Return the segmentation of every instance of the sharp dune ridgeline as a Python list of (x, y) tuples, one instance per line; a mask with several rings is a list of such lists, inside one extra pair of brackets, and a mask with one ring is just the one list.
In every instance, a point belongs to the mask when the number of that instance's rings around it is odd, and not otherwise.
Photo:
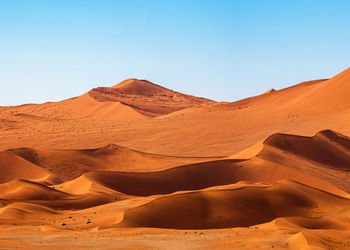
[(98, 246), (126, 248), (167, 248), (170, 243), (176, 248), (186, 247), (209, 249), (217, 248), (278, 249), (350, 249), (350, 133), (350, 68), (332, 78), (305, 82), (280, 90), (272, 89), (260, 95), (233, 102), (218, 102), (177, 92), (145, 80), (128, 79), (112, 87), (98, 87), (80, 96), (58, 102), (0, 107), (0, 248), (45, 249), (49, 247), (53, 249), (69, 246), (90, 249)]

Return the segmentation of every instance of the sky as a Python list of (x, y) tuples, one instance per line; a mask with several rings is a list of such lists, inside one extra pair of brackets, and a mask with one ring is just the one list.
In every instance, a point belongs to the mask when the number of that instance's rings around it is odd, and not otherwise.
[(176, 91), (209, 98), (218, 101), (233, 101), (262, 93), (272, 88), (279, 89), (293, 85), (303, 81), (331, 77), (350, 67), (350, 19), (348, 15), (350, 8), (350, 0), (210, 0), (158, 0), (113, 0), (0, 0), (0, 105), (13, 105), (61, 100), (80, 95), (95, 87), (114, 85), (127, 78), (145, 79)]

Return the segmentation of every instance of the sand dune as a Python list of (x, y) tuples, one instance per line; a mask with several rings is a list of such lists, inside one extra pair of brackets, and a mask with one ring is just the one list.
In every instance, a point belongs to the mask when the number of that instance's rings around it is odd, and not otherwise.
[(84, 95), (59, 102), (50, 102), (42, 104), (35, 104), (20, 106), (7, 110), (7, 112), (11, 112), (15, 114), (23, 116), (26, 115), (31, 115), (35, 119), (43, 118), (60, 119), (81, 119), (104, 120), (134, 120), (145, 119), (146, 117), (128, 106), (124, 105), (119, 102), (98, 102), (87, 93)]
[[(325, 130), (317, 133), (313, 136), (309, 137), (285, 134), (275, 134), (269, 137), (263, 142), (244, 151), (246, 156), (252, 157), (249, 162), (259, 161), (261, 160), (266, 164), (273, 164), (277, 166), (283, 166), (297, 170), (337, 186), (339, 188), (348, 192), (350, 191), (350, 186), (347, 180), (350, 177), (349, 172), (350, 164), (349, 160), (350, 146), (350, 138), (336, 132), (329, 130)], [(257, 155), (253, 157), (254, 152)], [(238, 156), (234, 154), (232, 157)]]
[(120, 225), (128, 227), (151, 227), (185, 229), (197, 229), (220, 228), (238, 227), (255, 225), (269, 221), (279, 217), (294, 216), (305, 217), (320, 216), (320, 214), (327, 214), (328, 210), (341, 210), (345, 208), (350, 208), (350, 200), (335, 196), (325, 192), (295, 182), (287, 181), (282, 181), (267, 187), (251, 186), (234, 189), (225, 189), (186, 193), (173, 195), (156, 199), (145, 205), (126, 211), (124, 219)]
[(112, 87), (98, 87), (80, 96), (59, 102), (28, 104), (12, 107), (0, 107), (0, 244), (0, 248), (13, 248), (36, 249), (42, 247), (62, 248), (63, 243), (80, 248), (89, 248), (117, 246), (121, 248), (185, 248), (270, 249), (350, 249), (350, 193), (350, 137), (350, 114), (349, 95), (350, 68), (332, 78), (305, 82), (280, 90), (272, 89), (260, 95), (233, 102), (218, 102), (182, 94), (144, 80), (128, 79)]
[[(149, 154), (137, 151), (116, 145), (111, 144), (100, 148), (80, 150), (57, 150), (39, 149), (25, 148), (13, 149), (0, 153), (3, 159), (0, 163), (0, 167), (8, 168), (12, 171), (20, 171), (17, 177), (14, 172), (14, 178), (21, 178), (30, 179), (29, 176), (20, 175), (26, 173), (24, 169), (31, 167), (29, 171), (32, 175), (36, 173), (33, 168), (43, 172), (44, 178), (49, 174), (60, 177), (61, 181), (66, 181), (76, 178), (85, 173), (92, 171), (113, 171), (136, 172), (149, 172), (166, 169), (185, 164), (211, 160), (217, 159), (216, 158), (186, 157), (177, 157)], [(9, 181), (9, 177), (3, 181)]]
[(0, 199), (7, 200), (49, 200), (66, 199), (70, 198), (69, 194), (64, 193), (48, 187), (44, 185), (37, 183), (24, 180), (15, 180), (7, 183), (0, 184)]
[(45, 181), (51, 183), (56, 183), (60, 181), (60, 179), (51, 174), (47, 171), (24, 159), (19, 157), (11, 152), (7, 151), (3, 151), (5, 152), (0, 152), (0, 173), (1, 171), (0, 179), (0, 183), (7, 182), (16, 179), (24, 179), (41, 182)]
[[(1, 130), (4, 136), (0, 143), (0, 149), (27, 147), (58, 148), (94, 148), (101, 147), (107, 144), (116, 144), (144, 152), (166, 155), (187, 156), (225, 156), (234, 154), (263, 140), (274, 133), (286, 133), (310, 136), (321, 130), (330, 129), (346, 134), (350, 134), (348, 125), (350, 121), (349, 108), (346, 97), (336, 98), (330, 97), (318, 102), (315, 97), (338, 96), (338, 90), (331, 86), (339, 86), (342, 96), (349, 92), (347, 81), (350, 71), (346, 70), (339, 75), (327, 80), (310, 81), (284, 89), (234, 102), (216, 103), (207, 102), (175, 112), (152, 119), (131, 120), (117, 119), (118, 112), (111, 112), (114, 116), (109, 120), (96, 120), (87, 116), (83, 119), (72, 119), (77, 115), (81, 116), (87, 113), (83, 110), (94, 109), (96, 103), (100, 105), (108, 105), (116, 102), (99, 102), (87, 93), (81, 97), (64, 101), (70, 104), (50, 103), (41, 105), (29, 105), (13, 107), (1, 113), (0, 118), (16, 122), (16, 129)], [(16, 116), (18, 113), (30, 114), (45, 117), (51, 117), (50, 120), (32, 120)], [(70, 114), (73, 107), (82, 98), (86, 98), (95, 104), (83, 104), (75, 114)], [(321, 104), (332, 103), (335, 98), (338, 106)], [(96, 109), (96, 114), (103, 113), (101, 109)], [(132, 108), (138, 115), (143, 115)], [(141, 103), (148, 103), (145, 107), (154, 101)], [(65, 118), (60, 120), (52, 118)]]
[(0, 208), (0, 219), (4, 219), (8, 220), (9, 219), (24, 219), (29, 216), (34, 214), (38, 214), (42, 215), (42, 214), (46, 215), (50, 215), (57, 214), (58, 212), (52, 209), (43, 206), (37, 205), (30, 203), (23, 203), (19, 202), (17, 203), (13, 203), (4, 207)]
[(131, 107), (140, 113), (152, 117), (171, 113), (180, 110), (206, 103), (213, 103), (213, 101), (203, 98), (187, 95), (170, 90), (145, 80), (128, 79), (110, 88), (101, 87), (93, 89), (88, 94), (99, 102), (119, 102)]
[(129, 121), (145, 119), (149, 117), (159, 116), (190, 107), (196, 106), (205, 103), (214, 103), (211, 100), (183, 94), (165, 88), (144, 80), (128, 79), (112, 87), (102, 87), (96, 88), (80, 96), (59, 102), (50, 102), (38, 105), (34, 104), (18, 106), (9, 108), (6, 113), (11, 113), (48, 118), (61, 119), (78, 119), (101, 120), (127, 120)]
[(263, 144), (271, 146), (288, 153), (327, 166), (339, 170), (349, 171), (350, 167), (350, 138), (330, 130), (326, 130), (318, 133), (312, 137), (303, 137), (301, 136), (276, 134), (271, 136), (263, 142), (265, 143)]
[[(340, 195), (347, 195), (344, 191), (327, 182), (291, 168), (280, 166), (268, 166), (270, 165), (248, 161), (222, 160), (220, 161), (200, 163), (173, 168), (165, 171), (142, 173), (120, 172), (106, 171), (92, 172), (84, 174), (84, 178), (94, 183), (128, 195), (143, 196), (162, 194), (167, 194), (179, 191), (188, 190), (196, 190), (221, 185), (236, 183), (240, 181), (261, 182), (273, 182), (287, 178), (293, 179), (324, 190)], [(69, 182), (79, 189), (85, 189), (83, 184), (81, 184), (81, 176), (77, 179)], [(65, 183), (57, 186), (66, 187)]]
[(71, 193), (61, 191), (55, 186), (52, 187), (37, 183), (24, 180), (16, 180), (1, 184), (0, 185), (0, 200), (2, 200), (4, 206), (19, 202), (29, 203), (41, 206), (45, 208), (49, 208), (57, 210), (72, 210), (83, 209), (124, 199), (128, 197), (116, 191), (94, 185), (92, 188), (90, 182), (79, 182), (79, 184), (85, 185), (85, 192), (81, 192), (81, 186), (74, 190), (68, 188)]
[[(332, 131), (321, 131), (313, 137), (304, 137), (292, 135), (277, 134), (273, 135), (251, 150), (249, 159), (244, 160), (228, 159), (189, 164), (157, 172), (127, 172), (105, 171), (91, 172), (84, 174), (84, 178), (92, 182), (128, 195), (145, 196), (160, 194), (167, 194), (184, 190), (196, 190), (219, 185), (225, 185), (242, 181), (265, 182), (274, 182), (288, 178), (328, 192), (343, 196), (348, 196), (343, 190), (349, 191), (350, 187), (345, 176), (348, 176), (347, 169), (349, 165), (347, 160), (350, 139)], [(69, 183), (80, 183), (80, 178)], [(83, 184), (73, 184), (82, 188)], [(297, 152), (301, 152), (298, 156)]]

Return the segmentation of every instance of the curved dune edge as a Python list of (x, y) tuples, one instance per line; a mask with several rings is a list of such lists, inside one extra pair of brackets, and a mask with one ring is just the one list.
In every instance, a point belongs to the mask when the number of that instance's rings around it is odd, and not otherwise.
[[(110, 193), (116, 192), (134, 196), (145, 196), (171, 193), (186, 190), (197, 190), (210, 187), (235, 183), (240, 181), (261, 182), (274, 182), (287, 178), (348, 198), (348, 194), (331, 183), (344, 182), (341, 170), (348, 168), (347, 156), (348, 138), (331, 131), (323, 131), (312, 137), (306, 137), (278, 134), (270, 136), (263, 144), (263, 148), (256, 156), (249, 160), (243, 160), (229, 159), (190, 164), (155, 172), (129, 172), (111, 171), (119, 164), (115, 165), (116, 159), (121, 163), (127, 157), (135, 165), (146, 163), (146, 167), (155, 164), (175, 164), (186, 161), (202, 161), (206, 158), (180, 158), (146, 154), (114, 145), (110, 145), (101, 148), (88, 150), (44, 150), (22, 149), (11, 150), (9, 153), (22, 157), (24, 161), (44, 164), (41, 158), (48, 158), (55, 167), (60, 167), (59, 162), (63, 160), (78, 158), (81, 165), (90, 165), (98, 169), (98, 165), (92, 165), (99, 161), (106, 163), (107, 171), (89, 171), (85, 168), (85, 175), (53, 187), (59, 190), (72, 194), (85, 194), (92, 191)], [(310, 165), (319, 154), (328, 156), (326, 151), (331, 147), (335, 148), (331, 150), (333, 162), (324, 162), (324, 165)], [(328, 167), (335, 167), (338, 162), (344, 165), (334, 173)], [(298, 161), (290, 163), (291, 154), (294, 158), (298, 155)], [(281, 154), (283, 150), (283, 161), (278, 160)], [(315, 168), (321, 175), (314, 174)], [(300, 144), (307, 147), (298, 148)], [(306, 169), (308, 163), (311, 170)], [(298, 152), (303, 152), (302, 158)], [(300, 165), (299, 169), (294, 167)]]
[(70, 193), (79, 193), (89, 189), (92, 184), (128, 195), (135, 196), (146, 196), (162, 194), (169, 194), (175, 192), (189, 190), (196, 190), (218, 186), (231, 184), (243, 181), (254, 182), (264, 182), (268, 183), (277, 181), (288, 178), (292, 179), (340, 196), (348, 197), (349, 195), (335, 186), (325, 181), (313, 177), (296, 170), (279, 165), (275, 166), (269, 165), (265, 162), (238, 162), (230, 160), (218, 161), (201, 163), (173, 168), (168, 170), (156, 172), (142, 173), (118, 172), (107, 171), (93, 172), (88, 173), (77, 179), (56, 186), (58, 190), (66, 191)]
[[(13, 174), (7, 176), (3, 174), (0, 178), (0, 182), (10, 181), (12, 179), (21, 178), (36, 181), (39, 174), (33, 175), (36, 173), (33, 169), (45, 176), (47, 182), (52, 184), (56, 184), (77, 178), (81, 175), (93, 171), (112, 171), (135, 172), (149, 172), (167, 169), (177, 166), (186, 164), (218, 159), (220, 158), (194, 157), (181, 157), (161, 155), (149, 154), (113, 144), (109, 144), (102, 147), (91, 149), (61, 150), (29, 148), (21, 148), (8, 150), (0, 153), (0, 158), (4, 164), (0, 164), (0, 168), (4, 167), (11, 170), (8, 172)], [(32, 175), (23, 175), (28, 172)], [(48, 174), (51, 177), (46, 177)]]
[(289, 216), (308, 217), (327, 215), (332, 209), (333, 213), (342, 211), (346, 208), (350, 208), (350, 200), (292, 181), (288, 181), (284, 180), (266, 187), (256, 186), (241, 187), (234, 189), (226, 189), (191, 192), (170, 195), (156, 199), (146, 204), (126, 211), (123, 221), (118, 225), (122, 227), (149, 227), (179, 229), (198, 229), (221, 228), (244, 227), (255, 225), (270, 221), (280, 217), (291, 217)]
[(0, 173), (1, 171), (0, 179), (0, 183), (4, 183), (16, 179), (25, 179), (40, 182), (56, 183), (60, 181), (58, 177), (44, 169), (39, 167), (36, 165), (8, 151), (0, 152)]
[[(127, 232), (133, 236), (133, 230), (174, 234), (188, 230), (203, 231), (202, 236), (227, 229), (247, 233), (246, 244), (253, 249), (258, 247), (258, 240), (251, 241), (251, 234), (264, 232), (264, 234), (276, 233), (275, 239), (286, 233), (278, 242), (266, 243), (266, 239), (260, 239), (262, 246), (287, 246), (291, 249), (318, 249), (327, 244), (331, 246), (345, 246), (350, 224), (347, 220), (350, 204), (349, 195), (334, 184), (334, 175), (338, 172), (340, 178), (347, 168), (348, 138), (332, 131), (322, 131), (311, 137), (278, 134), (270, 136), (262, 145), (262, 150), (249, 159), (220, 159), (183, 165), (159, 171), (145, 172), (90, 171), (72, 180), (54, 185), (23, 180), (15, 180), (0, 184), (0, 225), (10, 225), (14, 224), (39, 228), (41, 233), (50, 234), (59, 234), (77, 230), (84, 233)], [(76, 150), (77, 155), (96, 155), (103, 159), (116, 152), (124, 152), (124, 148), (114, 145), (109, 145), (101, 148), (86, 150)], [(28, 162), (36, 162), (35, 153), (52, 157), (51, 150), (16, 149), (8, 152)], [(326, 149), (330, 149), (333, 161), (318, 156), (317, 152), (327, 155)], [(171, 160), (178, 161), (176, 157), (164, 157), (165, 162)], [(72, 153), (69, 149), (55, 152)], [(338, 243), (327, 241), (330, 237)], [(259, 151), (254, 148), (247, 153)], [(212, 246), (221, 246), (219, 241)], [(241, 247), (242, 243), (233, 246)], [(310, 169), (317, 172), (309, 173)]]
[[(264, 150), (264, 146), (268, 145), (277, 148), (287, 151), (292, 151), (299, 154), (306, 149), (309, 151), (304, 154), (312, 153), (315, 154), (318, 148), (310, 148), (311, 146), (322, 147), (323, 151), (327, 151), (327, 148), (323, 146), (326, 144), (327, 147), (333, 147), (337, 150), (341, 150), (344, 155), (348, 156), (350, 153), (345, 151), (350, 151), (350, 137), (341, 134), (329, 129), (323, 130), (316, 133), (312, 136), (301, 136), (292, 134), (280, 133), (276, 133), (269, 136), (261, 142), (257, 143), (252, 146), (237, 153), (226, 157), (226, 159), (248, 159), (252, 158), (260, 153)], [(321, 155), (326, 152), (319, 152), (319, 158), (327, 158)], [(299, 151), (295, 152), (297, 149)]]
[(60, 212), (59, 211), (43, 206), (25, 202), (17, 202), (0, 208), (0, 219), (24, 219), (25, 217), (29, 217), (32, 215), (38, 214), (45, 215), (52, 215), (57, 214)]
[[(57, 102), (49, 102), (41, 104), (29, 104), (12, 107), (8, 109), (14, 108), (17, 115), (24, 116), (30, 116), (34, 119), (40, 120), (44, 119), (76, 119), (81, 120), (112, 121), (137, 121), (149, 119), (149, 118), (166, 114), (205, 103), (214, 103), (214, 101), (207, 99), (179, 93), (144, 80), (128, 79), (112, 87), (101, 87), (95, 88), (80, 96)], [(0, 107), (6, 112), (6, 107)]]
[[(330, 130), (323, 130), (318, 132), (313, 136), (300, 136), (296, 135), (279, 133), (271, 135), (262, 142), (254, 145), (236, 154), (226, 157), (226, 159), (244, 159), (248, 162), (252, 163), (257, 162), (263, 162), (267, 165), (282, 166), (296, 170), (331, 183), (340, 189), (349, 192), (350, 186), (346, 179), (347, 173), (350, 169), (350, 138), (337, 132)], [(343, 196), (348, 196), (344, 192)]]

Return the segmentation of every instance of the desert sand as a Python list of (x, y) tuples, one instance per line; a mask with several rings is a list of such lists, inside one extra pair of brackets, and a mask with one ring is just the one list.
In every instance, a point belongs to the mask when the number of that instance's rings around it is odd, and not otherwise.
[(260, 95), (234, 102), (218, 102), (173, 91), (145, 80), (128, 79), (112, 87), (98, 87), (80, 96), (58, 102), (0, 107), (0, 249), (257, 249), (350, 249), (350, 84), (350, 68), (332, 78), (305, 82), (280, 90), (272, 89)]

